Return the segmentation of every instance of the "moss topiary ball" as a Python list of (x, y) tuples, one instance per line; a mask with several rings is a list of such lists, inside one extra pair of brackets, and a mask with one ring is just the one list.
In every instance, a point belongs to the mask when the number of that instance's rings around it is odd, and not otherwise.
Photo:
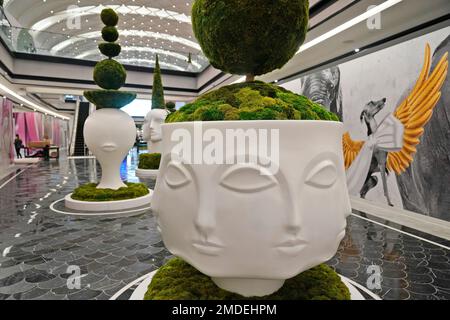
[(119, 16), (117, 14), (114, 10), (110, 8), (105, 8), (107, 9), (103, 9), (101, 13), (101, 19), (103, 23), (107, 26), (111, 26), (113, 27), (117, 25), (119, 20)]
[(333, 113), (328, 111), (322, 106), (313, 102), (307, 98), (289, 91), (284, 88), (258, 81), (248, 83), (242, 83), (226, 86), (201, 96), (193, 102), (184, 106), (167, 117), (166, 123), (194, 121), (255, 120), (320, 120), (339, 121), (338, 117)]
[(274, 294), (264, 297), (248, 298), (223, 290), (216, 286), (212, 280), (179, 258), (176, 258), (171, 260), (159, 270), (153, 278), (144, 299), (147, 300), (350, 300), (350, 294), (349, 290), (334, 270), (323, 264), (302, 273), (294, 278), (287, 280), (282, 288)]
[(103, 55), (104, 55), (110, 58), (118, 56), (121, 52), (121, 47), (119, 44), (115, 43), (114, 43), (105, 42), (98, 45), (99, 49)]
[(114, 60), (110, 59), (106, 59), (97, 63), (94, 70), (94, 80), (98, 86), (104, 89), (118, 89), (124, 85), (126, 80), (126, 71), (124, 67), (118, 62)]
[(176, 110), (176, 104), (173, 102), (167, 102), (166, 105), (166, 109), (170, 112), (175, 112)]
[(105, 41), (110, 42), (114, 42), (119, 38), (119, 34), (117, 28), (115, 27), (109, 26), (105, 26), (102, 30), (102, 37)]
[(140, 169), (149, 170), (158, 170), (160, 166), (161, 158), (161, 154), (159, 153), (155, 153), (151, 154), (141, 154), (139, 158), (139, 164), (138, 168)]
[(282, 67), (292, 58), (304, 41), (307, 31), (309, 16), (309, 0), (196, 0), (193, 6), (192, 17), (194, 32), (201, 46), (204, 53), (213, 66), (228, 73), (243, 75), (261, 75)]
[(127, 187), (124, 187), (117, 190), (107, 189), (97, 189), (97, 184), (91, 183), (82, 186), (76, 189), (72, 195), (71, 198), (75, 200), (92, 202), (115, 201), (125, 200), (138, 198), (149, 194), (149, 191), (146, 185), (141, 183), (126, 183)]

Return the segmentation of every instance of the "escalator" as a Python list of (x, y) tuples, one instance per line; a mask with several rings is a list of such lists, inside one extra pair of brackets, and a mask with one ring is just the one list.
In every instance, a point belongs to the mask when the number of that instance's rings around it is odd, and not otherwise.
[(84, 125), (86, 120), (89, 116), (90, 106), (89, 102), (80, 102), (78, 110), (77, 122), (76, 127), (76, 135), (74, 145), (74, 156), (86, 156), (88, 151), (86, 146), (83, 133), (84, 131)]

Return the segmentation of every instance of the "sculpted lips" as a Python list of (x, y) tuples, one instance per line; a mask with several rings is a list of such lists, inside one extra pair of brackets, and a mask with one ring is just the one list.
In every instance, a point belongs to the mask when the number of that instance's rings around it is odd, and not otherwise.
[(196, 248), (200, 253), (208, 255), (217, 255), (223, 250), (223, 246), (219, 244), (210, 242), (200, 241), (195, 241), (193, 244), (194, 248)]
[(282, 243), (276, 247), (278, 250), (285, 254), (291, 255), (295, 255), (301, 252), (307, 244), (307, 241), (300, 239), (292, 239)]
[(112, 144), (106, 144), (102, 145), (102, 150), (104, 150), (106, 152), (112, 152), (116, 150), (117, 148), (117, 146), (116, 145), (111, 143)]

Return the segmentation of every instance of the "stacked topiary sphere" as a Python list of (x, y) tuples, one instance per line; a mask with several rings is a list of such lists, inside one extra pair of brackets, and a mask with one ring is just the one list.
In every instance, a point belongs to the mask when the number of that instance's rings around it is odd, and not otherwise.
[(121, 53), (121, 46), (116, 42), (119, 37), (119, 33), (116, 27), (120, 18), (115, 11), (108, 8), (101, 11), (101, 19), (105, 26), (102, 30), (102, 37), (105, 42), (99, 44), (99, 51), (108, 58), (97, 63), (94, 70), (94, 80), (96, 84), (104, 90), (97, 90), (84, 92), (85, 97), (91, 102), (97, 106), (97, 109), (106, 108), (116, 108), (120, 109), (131, 102), (136, 98), (136, 94), (131, 92), (117, 91), (125, 84), (127, 76), (126, 71), (122, 64), (113, 59)]

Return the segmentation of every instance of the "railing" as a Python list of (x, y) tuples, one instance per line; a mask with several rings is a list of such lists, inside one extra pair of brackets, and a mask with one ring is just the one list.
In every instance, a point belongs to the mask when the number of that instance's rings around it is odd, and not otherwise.
[[(101, 40), (100, 32), (91, 32), (88, 37), (82, 37), (73, 35), (34, 30), (12, 26), (5, 15), (2, 8), (0, 8), (0, 36), (11, 52), (22, 53), (95, 61), (99, 61), (105, 58), (99, 51), (97, 47)], [(154, 67), (156, 54), (160, 55), (160, 61), (161, 69), (191, 72), (200, 72), (206, 68), (209, 64), (208, 60), (201, 54), (190, 53), (189, 51), (183, 52), (151, 47), (150, 42), (151, 38), (144, 34), (137, 32), (136, 34), (132, 33), (126, 34), (119, 41), (122, 46), (122, 52), (116, 59), (125, 65), (134, 65), (144, 67)]]

